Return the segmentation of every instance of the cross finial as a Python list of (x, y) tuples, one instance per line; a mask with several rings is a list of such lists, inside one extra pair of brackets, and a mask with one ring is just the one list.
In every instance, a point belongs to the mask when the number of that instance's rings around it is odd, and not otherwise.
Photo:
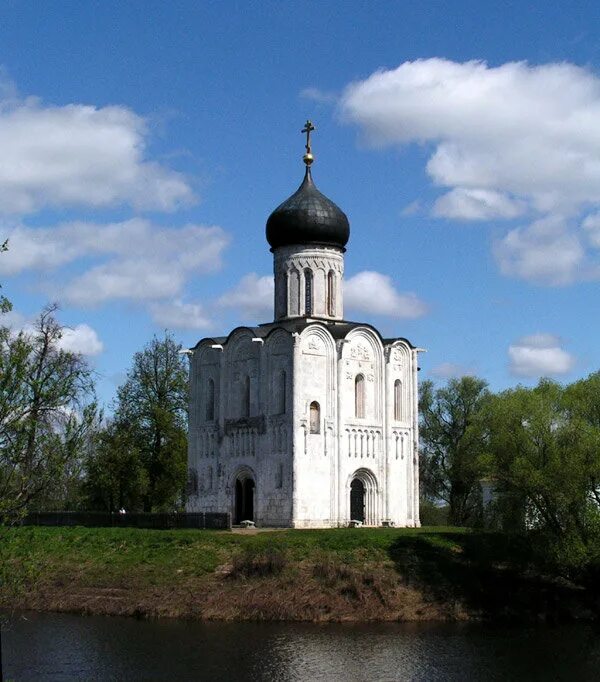
[(303, 157), (304, 162), (307, 166), (311, 165), (314, 159), (311, 150), (310, 136), (311, 132), (315, 130), (314, 126), (310, 120), (307, 120), (304, 127), (301, 132), (306, 134), (306, 152)]

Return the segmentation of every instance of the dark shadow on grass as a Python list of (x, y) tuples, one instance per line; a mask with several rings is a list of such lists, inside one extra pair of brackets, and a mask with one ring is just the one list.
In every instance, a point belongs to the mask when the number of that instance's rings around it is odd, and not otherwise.
[(465, 609), (471, 614), (486, 618), (516, 620), (542, 620), (557, 622), (585, 616), (583, 591), (563, 581), (544, 575), (537, 569), (531, 545), (527, 537), (488, 532), (450, 533), (425, 532), (415, 536), (400, 536), (392, 543), (389, 552), (398, 572), (408, 584), (418, 587), (428, 599), (447, 606), (449, 616)]

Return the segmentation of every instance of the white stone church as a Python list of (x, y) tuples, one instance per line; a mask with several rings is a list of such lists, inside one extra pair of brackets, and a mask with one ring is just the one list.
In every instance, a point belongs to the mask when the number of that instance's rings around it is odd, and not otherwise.
[(190, 478), (188, 511), (230, 512), (234, 524), (250, 519), (258, 526), (309, 528), (347, 526), (353, 520), (369, 525), (419, 526), (417, 348), (404, 338), (383, 338), (372, 325), (344, 320), (343, 305), (344, 254), (350, 231), (347, 216), (316, 188), (311, 176), (310, 125), (307, 121), (306, 172), (300, 188), (269, 215), (265, 234), (273, 255), (275, 284), (274, 321), (254, 327), (237, 326), (228, 336), (202, 339), (193, 349), (190, 358), (189, 457)]

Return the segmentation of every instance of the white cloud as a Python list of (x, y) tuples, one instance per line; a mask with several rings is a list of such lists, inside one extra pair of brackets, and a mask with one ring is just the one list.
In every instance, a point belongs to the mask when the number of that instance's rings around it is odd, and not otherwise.
[(561, 347), (561, 341), (559, 337), (545, 333), (540, 333), (523, 337), (509, 347), (508, 352), (511, 372), (514, 376), (531, 378), (545, 376), (549, 377), (567, 374), (574, 368), (576, 362), (574, 357)]
[(87, 356), (92, 356), (100, 354), (103, 350), (103, 344), (96, 332), (93, 328), (83, 322), (73, 328), (65, 327), (62, 332), (62, 337), (59, 343), (59, 347), (66, 351), (77, 353)]
[(169, 329), (183, 329), (190, 330), (207, 329), (213, 327), (212, 320), (207, 316), (206, 312), (201, 304), (185, 303), (180, 300), (176, 300), (165, 303), (154, 303), (150, 305), (150, 310), (153, 320), (162, 327)]
[(459, 378), (465, 376), (471, 376), (475, 374), (473, 369), (459, 364), (448, 362), (443, 362), (431, 369), (429, 373), (434, 376), (442, 379)]
[(591, 277), (593, 273), (592, 266), (585, 265), (586, 255), (578, 234), (569, 229), (567, 224), (562, 218), (550, 216), (536, 221), (526, 227), (511, 230), (504, 238), (495, 243), (494, 254), (503, 274), (514, 276), (541, 284), (552, 285), (565, 285), (578, 278)]
[(420, 213), (422, 209), (421, 203), (419, 199), (416, 199), (408, 204), (400, 211), (400, 215), (408, 217), (416, 215)]
[[(85, 323), (81, 323), (73, 327), (63, 327), (62, 332), (62, 337), (57, 345), (64, 350), (88, 356), (92, 356), (100, 354), (104, 348), (103, 344), (97, 333), (92, 327)], [(13, 309), (7, 313), (0, 315), (0, 325), (10, 328), (12, 333), (16, 334), (22, 331), (29, 334), (35, 332), (35, 322), (34, 318), (28, 318), (18, 311)]]
[(397, 292), (390, 277), (374, 271), (364, 271), (344, 281), (344, 302), (346, 307), (355, 311), (399, 318), (417, 318), (427, 313), (427, 305), (413, 293), (401, 293)]
[(582, 224), (583, 229), (591, 246), (595, 248), (600, 248), (600, 212), (586, 216)]
[(255, 273), (249, 273), (243, 277), (237, 285), (230, 291), (225, 293), (218, 299), (217, 304), (224, 307), (231, 307), (239, 309), (244, 319), (259, 319), (267, 315), (272, 315), (273, 311), (274, 280), (272, 276), (260, 276)]
[(101, 261), (51, 293), (67, 302), (80, 305), (93, 305), (113, 299), (124, 299), (140, 301), (159, 300), (178, 296), (191, 275), (212, 273), (221, 267), (221, 255), (229, 240), (228, 235), (219, 227), (188, 225), (178, 228), (160, 227), (146, 220), (137, 218), (123, 222), (105, 225), (80, 222), (69, 223), (53, 228), (35, 228), (19, 226), (8, 232), (9, 249), (0, 260), (0, 274), (15, 275), (27, 270), (53, 271), (74, 262)]
[(470, 220), (488, 220), (496, 217), (507, 218), (513, 218), (522, 214), (527, 209), (522, 201), (515, 200), (503, 193), (491, 190), (481, 189), (455, 188), (437, 199), (433, 208), (433, 214), (442, 217)]
[(405, 63), (394, 70), (376, 72), (365, 80), (349, 85), (343, 93), (340, 104), (344, 116), (362, 126), (368, 140), (379, 145), (416, 141), (433, 143), (436, 147), (426, 169), (437, 184), (454, 187), (497, 190), (531, 197), (538, 205), (547, 206), (585, 200), (600, 201), (600, 165), (597, 160), (600, 149), (600, 79), (587, 70), (567, 63), (532, 66), (524, 62), (512, 62), (493, 68), (481, 61), (458, 63), (443, 59), (426, 59)]
[[(367, 78), (348, 85), (338, 101), (343, 118), (360, 126), (366, 141), (374, 146), (401, 145), (416, 142), (431, 150), (426, 169), (434, 184), (448, 189), (434, 204), (435, 215), (470, 220), (513, 219), (521, 215), (532, 214), (532, 224), (510, 232), (496, 249), (503, 273), (545, 284), (564, 284), (581, 278), (600, 277), (600, 269), (593, 261), (580, 268), (587, 255), (597, 260), (598, 254), (585, 252), (600, 245), (600, 229), (584, 216), (600, 206), (600, 78), (588, 69), (562, 62), (535, 66), (515, 61), (492, 68), (482, 61), (456, 62), (444, 59), (426, 59), (403, 63), (397, 69), (377, 71)], [(556, 222), (565, 217), (574, 222), (581, 214), (584, 228), (549, 229), (538, 218)]]
[(331, 104), (337, 102), (338, 96), (335, 92), (326, 91), (313, 87), (304, 88), (300, 93), (300, 97), (314, 101), (323, 104)]
[(80, 104), (60, 106), (46, 105), (36, 98), (21, 99), (6, 83), (0, 90), (0, 208), (3, 213), (27, 213), (49, 206), (63, 206), (82, 205), (96, 207), (129, 204), (139, 209), (169, 210), (194, 200), (193, 190), (183, 175), (148, 159), (146, 150), (149, 131), (146, 120), (124, 106), (97, 107)]

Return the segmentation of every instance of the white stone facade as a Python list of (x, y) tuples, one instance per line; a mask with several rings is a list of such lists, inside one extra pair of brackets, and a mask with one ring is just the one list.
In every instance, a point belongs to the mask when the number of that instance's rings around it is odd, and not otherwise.
[(303, 321), (299, 324), (283, 323), (234, 330), (227, 339), (205, 339), (198, 344), (191, 358), (191, 391), (189, 463), (192, 474), (188, 511), (230, 511), (234, 520), (240, 522), (240, 482), (253, 481), (252, 520), (263, 526), (314, 527), (346, 526), (351, 521), (351, 482), (357, 478), (363, 485), (363, 522), (367, 525), (419, 526), (418, 504), (417, 351), (405, 339), (383, 342), (378, 332), (368, 325)]
[[(192, 351), (190, 362), (189, 469), (188, 511), (230, 512), (234, 523), (250, 520), (261, 526), (310, 528), (347, 526), (353, 520), (368, 525), (419, 526), (417, 349), (404, 338), (384, 340), (372, 325), (343, 321), (344, 247), (350, 231), (346, 216), (334, 204), (316, 190), (308, 171), (300, 189), (268, 218), (267, 233), (274, 256), (274, 322), (253, 328), (239, 327), (225, 337), (201, 340)], [(293, 243), (294, 235), (302, 236), (302, 243)]]

